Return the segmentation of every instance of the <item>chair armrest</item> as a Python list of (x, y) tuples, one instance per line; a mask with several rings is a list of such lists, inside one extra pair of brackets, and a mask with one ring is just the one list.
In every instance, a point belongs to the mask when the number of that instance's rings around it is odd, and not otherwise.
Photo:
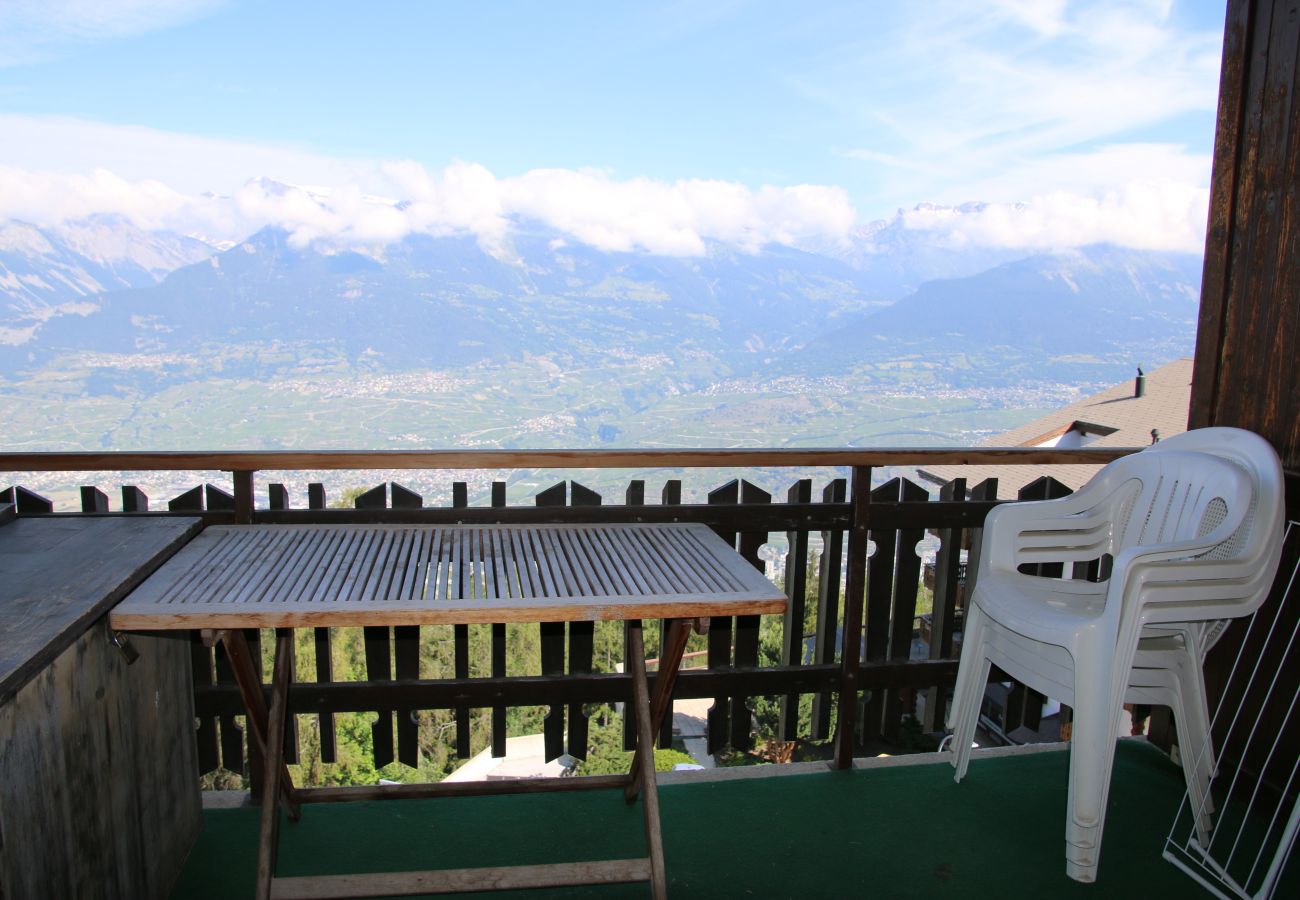
[(1097, 558), (1110, 549), (1112, 529), (1108, 496), (1096, 497), (1094, 492), (1080, 493), (1056, 500), (1015, 502), (996, 507), (986, 516), (980, 563), (1004, 572), (1015, 572), (1021, 564), (1090, 560)]

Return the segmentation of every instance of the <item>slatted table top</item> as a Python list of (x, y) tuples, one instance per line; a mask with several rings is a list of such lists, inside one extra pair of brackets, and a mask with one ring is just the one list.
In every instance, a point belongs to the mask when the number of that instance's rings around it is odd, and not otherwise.
[(598, 525), (455, 526), (435, 525), (254, 525), (209, 527), (182, 549), (111, 612), (110, 626), (122, 630), (615, 620), (635, 618), (684, 618), (783, 612), (786, 596), (703, 524), (614, 524)]

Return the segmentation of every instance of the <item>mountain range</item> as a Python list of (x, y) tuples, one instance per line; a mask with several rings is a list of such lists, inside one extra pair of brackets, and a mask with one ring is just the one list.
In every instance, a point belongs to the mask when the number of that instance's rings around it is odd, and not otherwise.
[(175, 269), (210, 257), (217, 248), (205, 241), (167, 231), (147, 231), (119, 215), (97, 215), (51, 227), (41, 227), (18, 221), (0, 222), (0, 343), (22, 343), (31, 338), (42, 323), (58, 315), (87, 313), (86, 299), (120, 289), (155, 285)]
[(880, 223), (821, 253), (775, 245), (753, 254), (716, 243), (704, 257), (602, 252), (541, 229), (517, 231), (505, 246), (488, 252), (469, 236), (412, 235), (383, 247), (296, 246), (285, 231), (269, 227), (223, 251), (194, 238), (166, 232), (145, 232), (120, 219), (99, 217), (49, 230), (13, 222), (0, 227), (0, 282), (6, 302), (0, 375), (76, 353), (192, 355), (240, 345), (253, 366), (257, 348), (295, 346), (303, 353), (367, 360), (382, 370), (445, 369), (534, 355), (624, 353), (706, 354), (739, 375), (784, 370), (822, 374), (911, 359), (963, 379), (962, 370), (1036, 376), (1046, 367), (1070, 366), (1070, 378), (1106, 379), (1108, 368), (1173, 357), (1188, 350), (1199, 293), (1200, 259), (1192, 254), (1160, 253), (1105, 246), (1021, 256), (1007, 250), (947, 249), (893, 223)]

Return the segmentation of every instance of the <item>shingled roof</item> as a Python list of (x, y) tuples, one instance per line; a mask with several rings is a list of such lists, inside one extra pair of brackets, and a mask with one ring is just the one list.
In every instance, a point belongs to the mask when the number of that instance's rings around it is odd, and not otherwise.
[[(1182, 357), (1146, 374), (1144, 395), (1136, 397), (1135, 380), (1129, 380), (1046, 415), (1027, 424), (984, 441), (981, 445), (1002, 447), (1033, 446), (1141, 447), (1153, 442), (1153, 429), (1161, 439), (1186, 431), (1190, 400), (1192, 359)], [(941, 485), (957, 477), (965, 477), (969, 488), (988, 478), (998, 478), (998, 498), (1013, 499), (1022, 486), (1044, 475), (1050, 475), (1074, 490), (1083, 485), (1101, 467), (1091, 465), (1017, 466), (937, 466), (917, 470), (921, 479)]]

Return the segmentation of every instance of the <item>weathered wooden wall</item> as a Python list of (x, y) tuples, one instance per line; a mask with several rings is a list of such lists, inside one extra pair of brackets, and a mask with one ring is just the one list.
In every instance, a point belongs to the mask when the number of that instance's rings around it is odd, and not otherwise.
[(181, 640), (135, 636), (130, 639), (140, 656), (131, 666), (109, 639), (105, 623), (101, 619), (0, 708), (0, 898), (166, 898), (200, 828), (200, 795), (194, 773), (196, 768), (188, 642)]
[(1193, 377), (1190, 426), (1229, 425), (1252, 429), (1272, 441), (1288, 469), (1300, 469), (1300, 395), (1295, 374), (1300, 358), (1300, 229), (1297, 191), (1300, 186), (1300, 99), (1297, 95), (1300, 51), (1300, 3), (1295, 0), (1228, 0), (1201, 308)]
[[(1250, 429), (1271, 440), (1288, 472), (1288, 518), (1300, 518), (1300, 394), (1295, 373), (1300, 366), (1300, 228), (1297, 195), (1300, 178), (1300, 0), (1228, 0), (1201, 307), (1192, 388), (1190, 427), (1225, 425)], [(1213, 709), (1248, 630), (1246, 621), (1236, 622), (1207, 659), (1206, 680)], [(1262, 734), (1278, 734), (1290, 696), (1275, 697), (1258, 690), (1229, 695), (1224, 701), (1230, 708), (1245, 707), (1258, 715)], [(1263, 656), (1260, 664), (1280, 671), (1280, 685), (1295, 685), (1300, 679), (1300, 659)], [(1255, 616), (1268, 622), (1277, 615), (1286, 585), (1282, 583)], [(1280, 735), (1293, 760), (1300, 751), (1300, 737), (1292, 732)], [(1280, 571), (1289, 573), (1295, 567), (1295, 542), (1290, 543)], [(1224, 739), (1220, 724), (1215, 740)]]

